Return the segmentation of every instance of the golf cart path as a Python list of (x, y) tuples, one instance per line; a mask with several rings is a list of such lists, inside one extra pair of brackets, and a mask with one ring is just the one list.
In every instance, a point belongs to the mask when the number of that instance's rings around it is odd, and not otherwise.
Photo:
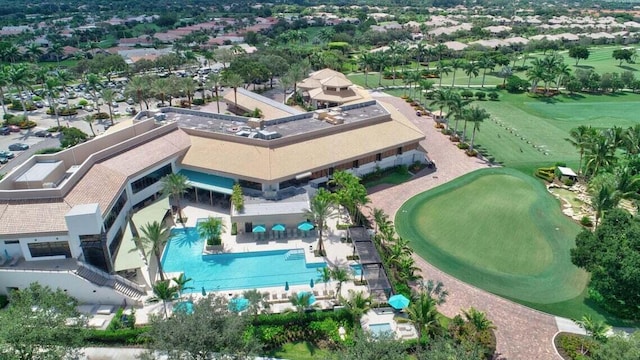
[[(443, 282), (449, 293), (447, 302), (440, 307), (440, 311), (448, 317), (452, 317), (471, 307), (484, 311), (496, 326), (497, 351), (509, 360), (555, 360), (560, 359), (553, 346), (553, 337), (559, 331), (554, 317), (520, 305), (467, 284), (441, 271), (418, 256), (413, 254), (424, 278)], [(475, 170), (488, 167), (481, 159), (468, 157), (434, 127), (434, 121), (429, 117), (417, 117), (414, 110), (404, 100), (374, 91), (370, 94), (385, 105), (396, 108), (422, 130), (427, 139), (420, 143), (428, 152), (429, 158), (436, 164), (437, 170), (432, 173), (420, 173), (411, 181), (392, 187), (381, 186), (370, 189), (370, 208), (381, 208), (393, 220), (397, 211), (404, 202), (415, 195), (445, 183)]]

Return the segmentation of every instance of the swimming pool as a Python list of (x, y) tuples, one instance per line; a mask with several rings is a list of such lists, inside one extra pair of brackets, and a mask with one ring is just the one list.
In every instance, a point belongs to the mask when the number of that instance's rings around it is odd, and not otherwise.
[(354, 276), (358, 277), (362, 275), (362, 268), (361, 264), (351, 264), (350, 267)]
[(204, 240), (200, 238), (196, 228), (173, 229), (170, 238), (165, 248), (162, 260), (164, 272), (184, 272), (186, 277), (194, 279), (187, 285), (194, 288), (185, 292), (200, 292), (203, 286), (207, 291), (249, 289), (267, 287), (285, 287), (286, 281), (291, 285), (298, 285), (309, 284), (311, 279), (317, 280), (318, 276), (317, 269), (325, 267), (326, 263), (306, 263), (303, 250), (282, 250), (206, 255), (202, 255)]
[(393, 331), (390, 323), (380, 323), (378, 324), (371, 324), (370, 323), (369, 328), (372, 334), (377, 336), (388, 333), (392, 333)]

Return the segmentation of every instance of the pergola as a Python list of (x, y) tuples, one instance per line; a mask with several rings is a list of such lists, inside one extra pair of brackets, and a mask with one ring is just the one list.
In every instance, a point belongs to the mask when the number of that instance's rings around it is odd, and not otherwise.
[(386, 301), (390, 295), (391, 291), (391, 286), (384, 268), (379, 254), (375, 246), (367, 229), (363, 227), (349, 227), (348, 234), (351, 239), (354, 246), (354, 252), (359, 256), (359, 260), (362, 269), (361, 274), (361, 280), (366, 279), (368, 288), (371, 295), (379, 301)]

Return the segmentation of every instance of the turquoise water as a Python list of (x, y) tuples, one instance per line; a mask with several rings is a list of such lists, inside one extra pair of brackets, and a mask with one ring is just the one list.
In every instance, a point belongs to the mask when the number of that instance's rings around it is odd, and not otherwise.
[(362, 269), (361, 264), (351, 264), (350, 267), (354, 276), (361, 276), (362, 274)]
[(393, 331), (390, 324), (388, 323), (381, 323), (377, 324), (370, 324), (369, 327), (370, 330), (373, 335), (381, 335), (385, 333), (389, 333), (393, 332)]
[(291, 285), (300, 285), (309, 284), (311, 279), (317, 280), (319, 275), (317, 269), (327, 266), (325, 262), (307, 264), (304, 258), (304, 254), (294, 255), (286, 259), (288, 250), (282, 250), (206, 255), (202, 255), (204, 240), (200, 238), (195, 228), (173, 229), (170, 238), (165, 248), (162, 260), (164, 272), (184, 272), (186, 277), (194, 279), (186, 285), (194, 288), (184, 292), (201, 292), (203, 286), (208, 291), (247, 289), (266, 287), (280, 287), (284, 290), (286, 281)]

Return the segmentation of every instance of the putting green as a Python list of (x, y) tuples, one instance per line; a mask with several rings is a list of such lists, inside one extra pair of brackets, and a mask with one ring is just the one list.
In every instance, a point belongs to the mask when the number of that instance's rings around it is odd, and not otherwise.
[(512, 169), (496, 168), (476, 171), (439, 187), (415, 196), (405, 203), (397, 213), (395, 222), (399, 235), (409, 240), (416, 253), (437, 267), (461, 280), (496, 294), (527, 303), (550, 304), (575, 298), (583, 292), (588, 280), (588, 274), (574, 266), (570, 262), (569, 251), (580, 228), (561, 213), (558, 201), (548, 194), (544, 186), (532, 178)]

